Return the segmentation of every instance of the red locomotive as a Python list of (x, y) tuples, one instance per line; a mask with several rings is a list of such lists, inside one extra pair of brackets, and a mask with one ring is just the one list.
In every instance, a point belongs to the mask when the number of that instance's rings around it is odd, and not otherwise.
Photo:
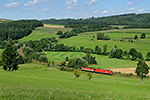
[(113, 73), (113, 71), (111, 70), (102, 69), (96, 68), (97, 69), (90, 67), (82, 67), (81, 70), (82, 71), (92, 72), (102, 74), (112, 75)]

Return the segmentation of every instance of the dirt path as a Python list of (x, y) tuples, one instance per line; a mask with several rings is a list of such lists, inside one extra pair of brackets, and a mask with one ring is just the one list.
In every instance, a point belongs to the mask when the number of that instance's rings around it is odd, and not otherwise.
[(59, 28), (64, 28), (64, 26), (60, 26), (48, 25), (44, 25), (44, 27), (48, 27)]
[(21, 53), (22, 48), (21, 48), (17, 50), (19, 54), (23, 57), (25, 56)]
[[(128, 74), (132, 73), (135, 74), (135, 72), (136, 68), (112, 68), (111, 70), (114, 72), (119, 72)], [(150, 73), (148, 74), (150, 77)], [(148, 71), (150, 72), (150, 70)]]

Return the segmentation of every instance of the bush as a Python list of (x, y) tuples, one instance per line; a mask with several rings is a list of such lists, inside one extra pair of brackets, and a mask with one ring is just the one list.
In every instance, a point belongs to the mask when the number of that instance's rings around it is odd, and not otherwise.
[(147, 38), (146, 37), (146, 34), (144, 33), (143, 32), (140, 38), (143, 39)]
[(89, 72), (87, 75), (88, 78), (89, 76), (89, 81), (92, 77), (92, 74)]
[(46, 62), (47, 64), (48, 60), (49, 59), (45, 56), (47, 55), (39, 55), (41, 56), (37, 59), (41, 62)]
[(65, 59), (65, 61), (69, 61), (69, 57), (67, 56)]
[(24, 61), (22, 56), (20, 54), (18, 58), (18, 63), (20, 64), (24, 64)]
[(62, 62), (61, 62), (60, 66), (66, 66), (66, 62), (64, 61)]
[(58, 70), (64, 71), (65, 69), (63, 66), (58, 68), (60, 69)]
[(81, 71), (76, 69), (75, 68), (74, 73), (77, 79), (81, 74)]
[(136, 35), (135, 34), (134, 39), (137, 39), (139, 37)]
[(32, 59), (28, 57), (23, 57), (24, 62), (27, 63), (31, 63), (32, 61)]
[(24, 55), (27, 56), (31, 55), (33, 53), (33, 49), (24, 45), (22, 50), (23, 50)]

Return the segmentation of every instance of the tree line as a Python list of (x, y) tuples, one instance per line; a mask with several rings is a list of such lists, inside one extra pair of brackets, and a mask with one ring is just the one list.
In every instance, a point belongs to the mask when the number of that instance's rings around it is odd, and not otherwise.
[[(92, 17), (84, 19), (83, 18), (77, 19), (70, 19), (72, 18), (64, 19), (52, 19), (40, 20), (44, 23), (51, 24), (58, 24), (69, 25), (67, 26), (71, 25), (83, 25), (83, 26), (95, 24), (104, 25), (126, 25), (128, 26), (123, 28), (146, 28), (148, 27), (149, 29), (150, 23), (150, 13), (146, 13), (140, 14), (131, 13), (131, 14), (114, 15), (113, 16), (101, 17)], [(69, 26), (71, 27), (73, 26)]]
[(68, 28), (73, 28), (72, 32), (79, 33), (87, 32), (98, 31), (107, 30), (120, 29), (117, 27), (111, 27), (110, 25), (106, 25), (94, 24), (86, 24), (84, 25), (77, 24), (73, 25), (66, 25), (63, 27)]
[(15, 39), (19, 39), (32, 33), (32, 29), (33, 30), (36, 28), (34, 27), (43, 26), (43, 23), (41, 21), (35, 20), (19, 20), (17, 21), (12, 21), (1, 23), (0, 24), (0, 41), (8, 40), (10, 39), (14, 40)]

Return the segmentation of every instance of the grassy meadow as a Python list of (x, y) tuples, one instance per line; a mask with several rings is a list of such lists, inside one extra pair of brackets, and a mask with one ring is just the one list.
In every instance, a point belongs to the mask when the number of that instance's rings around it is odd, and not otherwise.
[(123, 50), (127, 50), (128, 52), (131, 48), (135, 48), (137, 51), (142, 53), (144, 58), (146, 57), (146, 55), (150, 50), (150, 43), (148, 42), (137, 42), (133, 43), (127, 42), (123, 42), (110, 40), (106, 41), (97, 40), (95, 37), (93, 41), (91, 37), (83, 36), (74, 36), (76, 37), (67, 38), (69, 39), (64, 39), (58, 42), (61, 44), (63, 44), (71, 46), (75, 45), (78, 49), (79, 48), (82, 46), (87, 47), (85, 48), (89, 47), (93, 49), (94, 49), (96, 45), (100, 46), (103, 50), (103, 47), (106, 43), (107, 45), (107, 49), (108, 47), (107, 51), (110, 52), (112, 48), (116, 47), (114, 46), (117, 45), (117, 47)]
[(37, 27), (30, 35), (26, 36), (21, 39), (18, 40), (21, 42), (28, 41), (33, 40), (31, 41), (38, 40), (39, 40), (43, 38), (53, 37), (58, 38), (58, 34), (57, 36), (56, 34), (59, 30), (64, 32), (72, 30), (69, 28), (58, 28), (44, 27)]
[(96, 74), (92, 74), (93, 78), (90, 80), (88, 80), (87, 73), (83, 72), (82, 72), (80, 77), (78, 79), (74, 76), (73, 72), (59, 71), (58, 69), (37, 64), (33, 63), (29, 64), (19, 65), (19, 70), (13, 72), (3, 71), (1, 67), (0, 68), (0, 88), (1, 86), (0, 93), (0, 98), (3, 100), (23, 100), (27, 99), (34, 100), (65, 100), (100, 100), (104, 99), (115, 100), (148, 100), (150, 96), (149, 92), (150, 80), (148, 79), (144, 79), (144, 83), (142, 86), (139, 78), (130, 78), (105, 75)]
[[(135, 41), (140, 42), (149, 40), (148, 41), (150, 40), (150, 39), (140, 39), (140, 37), (142, 33), (146, 33), (146, 36), (147, 38), (150, 37), (150, 29), (121, 29), (117, 30), (113, 30), (99, 31), (99, 33), (106, 33), (104, 34), (110, 36), (110, 38), (115, 39), (130, 38), (132, 39), (132, 37), (133, 39), (136, 34), (138, 37), (138, 39), (133, 41), (137, 42)], [(84, 32), (86, 33), (81, 33), (81, 35), (91, 36), (91, 38), (94, 34), (96, 37), (97, 33), (98, 32)]]
[[(97, 55), (93, 54), (91, 55), (96, 57), (97, 65), (89, 65), (89, 67), (102, 68), (108, 68), (106, 69), (113, 68), (134, 68), (136, 67), (136, 63), (137, 62), (128, 60), (112, 59), (108, 58), (108, 56), (101, 55)], [(57, 65), (59, 61), (59, 63), (66, 60), (65, 59), (68, 55), (69, 59), (71, 59), (77, 57), (81, 57), (81, 58), (85, 56), (86, 54), (82, 52), (45, 52), (47, 56), (49, 61), (53, 60)]]
[[(0, 99), (3, 100), (105, 100), (103, 99), (110, 100), (150, 100), (149, 88), (150, 84), (150, 79), (144, 78), (144, 83), (142, 86), (140, 78), (132, 77), (124, 77), (112, 75), (108, 75), (96, 74), (92, 73), (92, 79), (88, 81), (87, 72), (82, 72), (80, 78), (75, 78), (74, 72), (65, 71), (61, 71), (56, 68), (38, 64), (34, 63), (27, 64), (19, 64), (19, 70), (11, 72), (3, 70), (1, 65), (0, 68)], [(97, 32), (88, 32), (81, 34), (87, 36), (77, 36), (66, 39), (63, 39), (58, 42), (59, 44), (63, 44), (71, 46), (75, 45), (78, 49), (80, 46), (84, 46), (85, 48), (89, 47), (94, 49), (96, 45), (100, 46), (102, 48), (104, 44), (108, 45), (107, 51), (110, 51), (116, 45), (120, 49), (129, 51), (131, 48), (135, 48), (135, 49), (143, 54), (144, 58), (149, 50), (150, 53), (150, 43), (144, 41), (150, 41), (150, 39), (139, 40), (141, 41), (132, 43), (116, 41), (111, 40), (107, 41), (97, 41), (95, 37), (93, 41), (91, 36), (96, 35)], [(108, 56), (99, 55), (91, 54), (96, 57), (97, 65), (89, 65), (90, 67), (110, 69), (109, 68), (136, 68), (136, 62), (128, 60), (112, 59), (108, 58)], [(32, 40), (39, 40), (43, 38), (52, 37), (58, 38), (59, 37), (55, 34), (60, 30), (64, 32), (72, 29), (60, 28), (38, 27), (30, 35), (18, 40), (21, 42)], [(149, 29), (122, 29), (118, 30), (101, 31), (108, 35), (112, 38), (120, 39), (125, 38), (132, 38), (136, 33), (139, 37), (141, 33), (147, 33), (147, 36), (150, 37)], [(82, 52), (45, 52), (47, 57), (49, 61), (54, 60), (54, 62), (59, 63), (65, 60), (66, 56), (70, 58), (81, 57), (85, 56), (86, 54)], [(0, 55), (3, 51), (3, 49), (0, 49)]]

